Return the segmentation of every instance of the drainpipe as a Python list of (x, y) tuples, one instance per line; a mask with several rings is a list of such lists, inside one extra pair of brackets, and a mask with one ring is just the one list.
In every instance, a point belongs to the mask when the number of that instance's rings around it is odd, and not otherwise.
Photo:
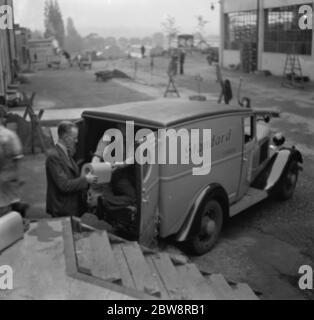
[(256, 38), (257, 36), (256, 42), (257, 58), (257, 63), (256, 67), (258, 71), (259, 69), (259, 62), (260, 58), (259, 47), (259, 36), (260, 24), (259, 26), (260, 20), (260, 0), (257, 0), (257, 13), (256, 30)]
[[(312, 28), (312, 60), (314, 60), (314, 28)], [(312, 1), (313, 11), (314, 9), (314, 0)], [(314, 13), (312, 16), (312, 19), (314, 19)], [(313, 73), (314, 75), (314, 71), (313, 69)], [(313, 25), (313, 20), (312, 23)]]
[(219, 60), (219, 64), (221, 68), (223, 67), (224, 59), (223, 60), (224, 52), (225, 34), (225, 25), (224, 6), (224, 0), (220, 0), (219, 3), (220, 1), (220, 41)]
[(257, 4), (258, 8), (257, 13), (257, 68), (258, 70), (262, 70), (263, 66), (262, 61), (264, 49), (264, 34), (265, 24), (264, 5), (264, 0), (257, 0)]
[[(11, 32), (14, 30), (6, 29), (6, 33), (7, 43), (9, 55), (9, 62), (10, 74), (10, 78), (8, 82), (11, 82), (13, 79), (13, 61), (12, 52), (11, 43), (10, 32)], [(5, 5), (9, 5), (8, 0), (5, 0), (4, 3)], [(7, 86), (8, 84), (6, 83), (5, 91), (7, 90)], [(14, 21), (13, 22), (14, 24)]]

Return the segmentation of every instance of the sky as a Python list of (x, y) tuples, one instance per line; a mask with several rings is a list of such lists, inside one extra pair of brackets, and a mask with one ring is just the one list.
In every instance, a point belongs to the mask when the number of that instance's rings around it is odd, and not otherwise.
[[(168, 14), (176, 18), (177, 25), (182, 33), (195, 33), (197, 23), (196, 16), (201, 15), (209, 22), (207, 26), (207, 34), (219, 34), (219, 9), (218, 0), (58, 0), (65, 21), (69, 16), (73, 18), (77, 30), (83, 35), (93, 32), (99, 33), (104, 36), (123, 36), (122, 32), (126, 36), (134, 36), (138, 33), (141, 36), (150, 35), (151, 33), (161, 31), (161, 23)], [(43, 20), (44, 4), (45, 0), (14, 0), (15, 20), (21, 25), (36, 30), (44, 30)], [(215, 3), (215, 11), (211, 10), (211, 3)]]

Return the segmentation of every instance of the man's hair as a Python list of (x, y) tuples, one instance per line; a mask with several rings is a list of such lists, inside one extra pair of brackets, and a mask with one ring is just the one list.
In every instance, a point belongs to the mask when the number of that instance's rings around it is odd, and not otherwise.
[(77, 125), (69, 121), (64, 121), (60, 123), (58, 127), (58, 136), (59, 138), (63, 138), (67, 135), (71, 133), (71, 131), (73, 128), (78, 129)]

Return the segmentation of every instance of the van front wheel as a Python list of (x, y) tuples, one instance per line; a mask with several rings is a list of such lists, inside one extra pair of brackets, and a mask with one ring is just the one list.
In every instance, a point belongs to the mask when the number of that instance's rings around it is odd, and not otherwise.
[(219, 202), (213, 199), (207, 202), (203, 209), (201, 213), (201, 226), (198, 234), (186, 242), (186, 248), (193, 254), (198, 255), (202, 255), (210, 251), (216, 243), (220, 234), (222, 228), (223, 222), (223, 210)]
[(285, 172), (274, 191), (274, 194), (277, 199), (283, 201), (291, 199), (295, 191), (298, 179), (299, 171), (298, 163), (295, 161), (291, 161)]

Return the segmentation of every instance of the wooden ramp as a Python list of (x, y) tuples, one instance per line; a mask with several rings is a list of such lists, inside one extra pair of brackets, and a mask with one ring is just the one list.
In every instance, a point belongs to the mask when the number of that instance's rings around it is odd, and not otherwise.
[(89, 275), (115, 284), (127, 289), (131, 289), (143, 294), (151, 296), (156, 299), (167, 300), (257, 300), (258, 298), (248, 285), (244, 284), (239, 284), (233, 285), (229, 284), (223, 276), (219, 274), (202, 274), (195, 264), (191, 264), (186, 257), (179, 255), (173, 255), (163, 252), (156, 252), (139, 246), (138, 242), (129, 242), (111, 235), (104, 231), (85, 231), (75, 235), (75, 245), (78, 267), (79, 271)]

